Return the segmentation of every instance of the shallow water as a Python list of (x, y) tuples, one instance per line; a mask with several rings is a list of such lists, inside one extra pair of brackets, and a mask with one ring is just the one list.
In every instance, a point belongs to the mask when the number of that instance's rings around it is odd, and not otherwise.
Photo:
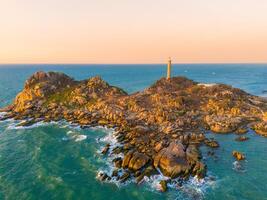
[[(247, 135), (250, 139), (244, 142), (234, 142), (236, 136), (232, 134), (226, 135), (221, 135), (209, 133), (207, 137), (213, 137), (220, 142), (220, 148), (216, 149), (214, 156), (208, 156), (207, 152), (211, 150), (206, 147), (201, 147), (204, 160), (208, 167), (209, 175), (213, 179), (207, 179), (202, 183), (198, 183), (192, 178), (183, 188), (171, 189), (166, 193), (162, 194), (155, 189), (158, 176), (151, 179), (139, 186), (132, 183), (120, 185), (99, 182), (96, 178), (98, 170), (111, 170), (108, 162), (109, 158), (101, 156), (99, 152), (106, 142), (113, 142), (109, 130), (99, 128), (84, 130), (69, 125), (63, 122), (46, 124), (41, 123), (28, 128), (15, 128), (16, 121), (11, 120), (0, 122), (0, 199), (130, 199), (241, 199), (267, 199), (267, 192), (265, 188), (267, 183), (267, 138), (263, 138), (250, 131)], [(30, 74), (38, 70), (51, 71), (62, 71), (79, 80), (93, 76), (100, 75), (111, 84), (118, 86), (130, 93), (142, 90), (164, 75), (166, 66), (160, 65), (109, 65), (105, 66), (87, 65), (16, 65), (8, 66), (0, 65), (0, 107), (7, 105), (23, 87), (24, 82)], [(253, 94), (263, 96), (267, 95), (262, 91), (267, 90), (267, 65), (201, 65), (186, 65), (174, 65), (173, 74), (186, 76), (196, 81), (206, 83), (224, 83), (233, 85)], [(234, 149), (245, 153), (246, 160), (236, 164), (231, 154)]]

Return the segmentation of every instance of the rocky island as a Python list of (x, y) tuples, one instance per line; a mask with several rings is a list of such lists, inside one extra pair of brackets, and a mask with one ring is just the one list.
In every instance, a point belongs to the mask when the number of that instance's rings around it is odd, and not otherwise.
[[(143, 91), (132, 94), (128, 94), (120, 88), (110, 85), (99, 77), (94, 77), (81, 81), (76, 81), (65, 74), (54, 72), (36, 72), (26, 82), (24, 88), (16, 97), (12, 104), (0, 110), (4, 113), (1, 120), (12, 118), (21, 121), (17, 126), (28, 126), (41, 121), (47, 122), (63, 120), (80, 125), (82, 129), (94, 126), (106, 126), (114, 129), (118, 145), (112, 149), (109, 144), (102, 150), (103, 154), (117, 155), (113, 161), (116, 168), (111, 174), (100, 174), (100, 179), (108, 181), (112, 176), (123, 182), (133, 176), (138, 184), (146, 176), (161, 173), (171, 180), (178, 178), (183, 181), (192, 176), (203, 178), (206, 173), (206, 167), (201, 158), (201, 154), (199, 150), (199, 145), (206, 145), (213, 149), (219, 147), (219, 142), (205, 137), (206, 132), (210, 132), (225, 134), (229, 133), (244, 134), (250, 128), (262, 136), (267, 136), (267, 101), (263, 98), (251, 95), (239, 89), (223, 84), (201, 84), (183, 77), (169, 77), (158, 80), (151, 86)], [(163, 191), (166, 191), (166, 179), (160, 182)], [(239, 153), (235, 152), (234, 157)]]

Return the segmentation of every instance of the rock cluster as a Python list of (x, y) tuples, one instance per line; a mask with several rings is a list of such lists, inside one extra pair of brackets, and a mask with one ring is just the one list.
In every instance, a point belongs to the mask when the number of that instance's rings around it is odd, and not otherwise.
[(248, 140), (249, 138), (245, 136), (240, 136), (236, 138), (235, 141), (236, 141), (242, 142)]
[(263, 137), (267, 137), (267, 122), (265, 121), (261, 122), (260, 122), (253, 125), (252, 127), (255, 131), (257, 133), (260, 135), (265, 136)]
[[(79, 124), (83, 128), (100, 125), (115, 128), (118, 145), (112, 149), (108, 144), (102, 151), (103, 155), (112, 154), (116, 157), (113, 161), (115, 169), (112, 175), (122, 182), (126, 181), (129, 177), (135, 177), (137, 183), (141, 182), (143, 178), (160, 172), (171, 179), (178, 177), (185, 180), (190, 176), (205, 177), (206, 167), (201, 160), (199, 145), (206, 145), (212, 148), (219, 148), (219, 143), (213, 139), (205, 138), (205, 132), (210, 130), (217, 133), (225, 133), (234, 132), (242, 134), (246, 132), (247, 125), (254, 123), (253, 128), (257, 133), (266, 136), (267, 132), (266, 119), (267, 103), (264, 99), (248, 94), (241, 90), (226, 85), (220, 84), (209, 86), (199, 84), (184, 77), (175, 77), (168, 81), (164, 77), (145, 90), (129, 95), (121, 89), (110, 85), (99, 77), (93, 77), (87, 80), (76, 81), (64, 74), (53, 72), (37, 72), (26, 81), (24, 89), (16, 97), (13, 104), (3, 109), (6, 113), (1, 119), (14, 118), (22, 121), (18, 126), (28, 126), (40, 121), (52, 121), (65, 120), (71, 123)], [(107, 180), (112, 177), (102, 172), (98, 177), (102, 180)], [(166, 191), (167, 183), (163, 179), (161, 183), (162, 190)]]
[(236, 160), (241, 161), (239, 160), (244, 160), (245, 158), (244, 154), (242, 154), (242, 153), (237, 151), (233, 151), (232, 154), (236, 159)]

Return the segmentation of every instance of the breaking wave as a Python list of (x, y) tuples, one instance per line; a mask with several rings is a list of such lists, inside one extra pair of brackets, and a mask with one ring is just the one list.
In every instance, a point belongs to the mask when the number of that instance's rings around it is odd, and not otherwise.
[(0, 112), (0, 119), (7, 113), (5, 112)]
[(245, 164), (247, 163), (246, 159), (245, 161), (234, 161), (233, 164), (233, 168), (232, 169), (237, 172), (244, 173), (247, 171), (246, 168)]
[(41, 121), (29, 126), (19, 126), (20, 123), (24, 121), (13, 120), (15, 119), (9, 119), (10, 123), (7, 128), (7, 129), (12, 130), (28, 129), (31, 129), (43, 126), (47, 126), (53, 124), (58, 124), (58, 122), (45, 122)]

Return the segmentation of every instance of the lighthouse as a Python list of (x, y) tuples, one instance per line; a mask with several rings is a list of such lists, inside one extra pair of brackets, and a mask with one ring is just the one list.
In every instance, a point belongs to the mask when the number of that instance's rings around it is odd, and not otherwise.
[(169, 80), (170, 80), (171, 76), (171, 68), (172, 62), (171, 64), (171, 60), (170, 56), (168, 61), (167, 68), (167, 75), (166, 79)]

